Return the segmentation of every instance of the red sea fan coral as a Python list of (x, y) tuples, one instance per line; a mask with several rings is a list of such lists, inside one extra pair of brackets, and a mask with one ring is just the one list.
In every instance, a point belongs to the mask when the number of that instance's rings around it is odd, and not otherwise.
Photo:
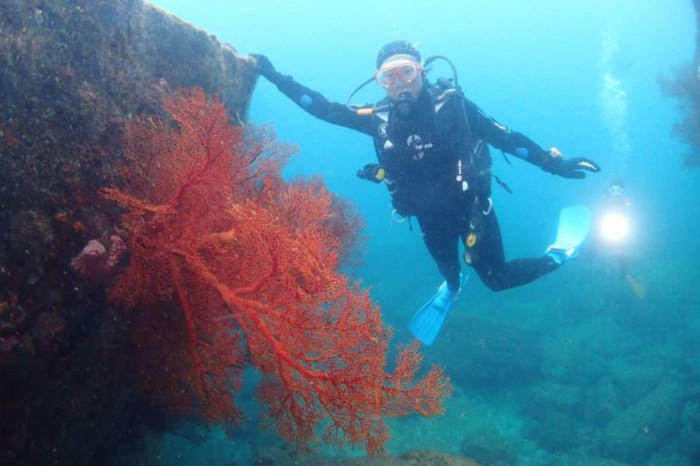
[(364, 290), (350, 284), (338, 271), (338, 263), (350, 240), (357, 236), (357, 224), (319, 181), (286, 183), (278, 173), (291, 150), (275, 142), (268, 132), (247, 132), (230, 124), (223, 105), (194, 89), (167, 100), (165, 106), (173, 121), (150, 118), (135, 119), (128, 129), (124, 155), (124, 187), (103, 189), (103, 196), (123, 206), (122, 227), (126, 232), (131, 261), (110, 290), (111, 299), (128, 308), (139, 308), (132, 334), (152, 366), (163, 364), (166, 372), (140, 369), (150, 395), (168, 410), (199, 415), (211, 423), (232, 423), (239, 417), (233, 402), (244, 360), (253, 364), (264, 374), (258, 396), (267, 406), (267, 417), (283, 437), (306, 447), (320, 424), (328, 425), (327, 438), (363, 445), (370, 452), (380, 452), (389, 435), (383, 417), (419, 413), (428, 416), (442, 412), (442, 402), (451, 389), (440, 368), (434, 366), (422, 380), (415, 380), (421, 359), (415, 344), (401, 351), (393, 374), (385, 372), (389, 336), (377, 309)]

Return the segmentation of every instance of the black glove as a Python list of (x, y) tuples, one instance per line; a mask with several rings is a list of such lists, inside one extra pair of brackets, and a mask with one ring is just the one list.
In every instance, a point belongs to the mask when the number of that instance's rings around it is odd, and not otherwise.
[(548, 158), (543, 161), (541, 166), (544, 171), (567, 178), (574, 179), (583, 179), (586, 175), (585, 171), (596, 173), (601, 171), (600, 167), (590, 159), (579, 157), (567, 159), (560, 155), (557, 150), (556, 155), (550, 154)]
[(385, 175), (385, 170), (381, 165), (377, 164), (367, 164), (360, 170), (358, 170), (357, 175), (359, 178), (377, 183), (383, 182)]
[(255, 69), (259, 74), (263, 76), (275, 85), (282, 77), (281, 73), (278, 72), (266, 56), (261, 54), (250, 54), (250, 56), (254, 58), (255, 62)]

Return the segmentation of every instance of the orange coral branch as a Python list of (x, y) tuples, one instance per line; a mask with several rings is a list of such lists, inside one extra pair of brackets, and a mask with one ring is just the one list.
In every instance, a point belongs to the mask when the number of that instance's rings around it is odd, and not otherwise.
[[(119, 203), (125, 210), (121, 225), (129, 232), (130, 264), (111, 289), (112, 298), (128, 307), (175, 306), (182, 316), (184, 346), (164, 349), (182, 355), (177, 374), (194, 395), (197, 403), (188, 407), (212, 422), (229, 422), (236, 415), (230, 390), (231, 370), (239, 367), (243, 358), (240, 344), (244, 342), (252, 361), (265, 376), (258, 393), (279, 433), (302, 446), (315, 439), (314, 430), (324, 416), (332, 421), (327, 437), (364, 445), (370, 453), (381, 450), (389, 435), (383, 417), (418, 413), (428, 416), (440, 413), (450, 387), (440, 368), (434, 368), (421, 380), (415, 380), (421, 361), (416, 345), (402, 350), (394, 374), (385, 373), (389, 334), (369, 296), (338, 273), (337, 266), (350, 242), (357, 238), (358, 222), (348, 209), (329, 194), (320, 181), (285, 183), (278, 174), (289, 150), (271, 142), (269, 133), (247, 135), (229, 124), (223, 106), (197, 90), (181, 93), (164, 105), (177, 125), (176, 129), (153, 119), (135, 119), (137, 127), (126, 131), (130, 137), (146, 139), (127, 142), (125, 158), (133, 167), (134, 177), (126, 183), (128, 190), (105, 188), (101, 195)], [(179, 410), (187, 409), (180, 394), (171, 394)], [(146, 161), (142, 163), (135, 151), (146, 148)], [(234, 390), (240, 376), (237, 370), (233, 374)], [(224, 323), (236, 324), (236, 333)]]

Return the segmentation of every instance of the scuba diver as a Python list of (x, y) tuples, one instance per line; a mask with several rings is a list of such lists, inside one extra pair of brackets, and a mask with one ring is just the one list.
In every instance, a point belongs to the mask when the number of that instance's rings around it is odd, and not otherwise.
[[(460, 273), (458, 241), (461, 237), (465, 248), (464, 259), (491, 290), (499, 291), (528, 283), (556, 269), (564, 262), (575, 255), (588, 230), (590, 215), (585, 208), (565, 209), (556, 242), (540, 257), (506, 261), (498, 222), (491, 196), (491, 160), (488, 144), (537, 166), (549, 173), (572, 179), (584, 179), (586, 171), (597, 172), (601, 170), (593, 161), (583, 158), (566, 158), (555, 148), (545, 150), (521, 133), (513, 131), (486, 115), (461, 93), (455, 68), (449, 60), (441, 56), (431, 57), (421, 64), (421, 55), (415, 46), (405, 41), (394, 41), (381, 48), (376, 59), (376, 72), (349, 95), (347, 105), (328, 101), (325, 97), (277, 71), (266, 56), (253, 54), (257, 71), (300, 107), (317, 118), (361, 132), (373, 138), (378, 163), (367, 164), (357, 173), (360, 178), (386, 183), (394, 209), (392, 216), (397, 222), (412, 216), (417, 219), (427, 248), (445, 280), (436, 293), (413, 317), (409, 326), (413, 334), (426, 345), (431, 345), (460, 291), (465, 276)], [(357, 91), (373, 81), (386, 91), (386, 97), (374, 105), (351, 106), (349, 102)], [(434, 85), (427, 81), (426, 68), (438, 58), (450, 63), (454, 75), (453, 80), (441, 79)]]
[(595, 249), (596, 253), (610, 257), (617, 263), (617, 267), (620, 278), (624, 280), (628, 286), (640, 300), (645, 298), (647, 292), (646, 287), (630, 274), (628, 270), (627, 251), (626, 247), (632, 232), (631, 200), (625, 193), (625, 185), (624, 180), (618, 178), (608, 186), (606, 193), (597, 213), (597, 240)]

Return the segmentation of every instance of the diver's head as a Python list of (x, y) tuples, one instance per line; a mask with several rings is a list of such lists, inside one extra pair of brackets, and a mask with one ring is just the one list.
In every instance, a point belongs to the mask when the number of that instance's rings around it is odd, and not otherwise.
[(619, 198), (622, 196), (623, 192), (623, 188), (617, 185), (613, 185), (608, 188), (607, 192), (609, 197), (615, 199)]
[(421, 56), (415, 45), (405, 41), (400, 40), (391, 42), (383, 46), (379, 51), (376, 60), (376, 67), (377, 69), (381, 68), (383, 63), (391, 57), (395, 55), (408, 55), (414, 58), (416, 62), (421, 62)]
[(610, 185), (607, 190), (607, 194), (609, 198), (614, 199), (620, 199), (624, 194), (624, 180), (618, 178), (613, 181)]
[(413, 45), (405, 41), (394, 41), (381, 48), (377, 56), (377, 69), (375, 76), (376, 83), (384, 88), (389, 98), (400, 105), (409, 106), (416, 101), (423, 87), (423, 79), (420, 53)]

